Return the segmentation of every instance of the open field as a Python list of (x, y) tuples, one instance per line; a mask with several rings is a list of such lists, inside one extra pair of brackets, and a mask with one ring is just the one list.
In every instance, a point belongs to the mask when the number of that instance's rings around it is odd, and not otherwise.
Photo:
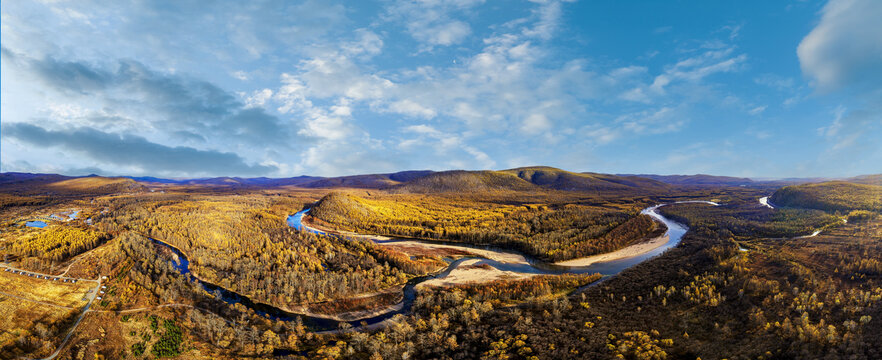
[(96, 282), (79, 280), (77, 283), (64, 282), (61, 280), (55, 281), (15, 274), (3, 267), (0, 267), (0, 292), (39, 302), (65, 307), (74, 308), (83, 306), (86, 302), (83, 298), (87, 292), (94, 289)]
[(0, 338), (0, 352), (11, 354), (23, 354), (27, 353), (47, 355), (53, 352), (75, 317), (81, 313), (87, 301), (83, 299), (88, 291), (94, 291), (96, 283), (89, 281), (80, 281), (76, 284), (53, 281), (15, 274), (5, 271), (7, 268), (0, 268), (0, 324), (4, 324)]
[(30, 354), (30, 356), (45, 356), (50, 354), (61, 340), (68, 326), (81, 311), (81, 309), (64, 308), (20, 299), (0, 294), (0, 321), (3, 325), (0, 331), (0, 353), (4, 354), (3, 358), (12, 358), (18, 355)]

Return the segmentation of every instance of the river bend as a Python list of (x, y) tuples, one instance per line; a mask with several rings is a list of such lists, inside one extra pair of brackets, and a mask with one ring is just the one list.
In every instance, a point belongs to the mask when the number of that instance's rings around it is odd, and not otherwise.
[[(412, 242), (445, 246), (458, 248), (482, 255), (461, 258), (450, 262), (444, 270), (436, 274), (416, 277), (408, 281), (404, 286), (402, 303), (386, 313), (355, 320), (345, 321), (287, 311), (267, 304), (253, 301), (248, 297), (193, 276), (191, 280), (197, 282), (206, 290), (220, 295), (220, 299), (230, 304), (240, 303), (260, 314), (277, 320), (292, 321), (298, 318), (315, 331), (334, 331), (344, 322), (356, 327), (364, 325), (371, 327), (381, 326), (383, 321), (387, 320), (398, 314), (405, 314), (409, 312), (416, 297), (416, 286), (425, 281), (437, 278), (444, 278), (466, 260), (480, 259), (475, 265), (486, 264), (499, 270), (527, 274), (576, 274), (599, 273), (608, 278), (630, 267), (659, 255), (678, 244), (688, 228), (667, 218), (657, 212), (658, 208), (670, 204), (660, 204), (645, 209), (641, 212), (664, 224), (668, 228), (663, 237), (664, 241), (656, 246), (646, 247), (638, 254), (631, 256), (602, 261), (591, 261), (587, 266), (574, 266), (566, 264), (578, 264), (582, 258), (559, 263), (548, 263), (523, 254), (490, 246), (479, 246), (448, 242), (439, 242), (408, 239), (385, 239), (376, 236), (356, 235), (361, 238), (367, 238), (380, 245), (385, 245), (403, 242)], [(287, 224), (297, 230), (328, 236), (349, 236), (331, 234), (306, 226), (301, 219), (309, 212), (308, 208), (287, 217)], [(183, 275), (191, 274), (187, 256), (177, 248), (160, 240), (151, 239), (154, 243), (168, 248), (179, 257), (178, 261), (173, 262), (174, 268)], [(715, 206), (720, 204), (707, 201), (684, 201), (672, 203), (704, 203)]]

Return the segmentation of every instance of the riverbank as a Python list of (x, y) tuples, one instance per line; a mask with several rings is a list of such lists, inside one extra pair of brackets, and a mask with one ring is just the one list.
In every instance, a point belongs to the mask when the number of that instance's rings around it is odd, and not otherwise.
[[(303, 214), (300, 218), (300, 225), (304, 230), (370, 240), (378, 245), (392, 247), (410, 256), (431, 253), (446, 255), (453, 253), (469, 254), (489, 259), (504, 264), (531, 265), (530, 261), (522, 254), (496, 249), (489, 250), (473, 246), (441, 244), (419, 240), (396, 239), (391, 237), (379, 235), (368, 235), (330, 229), (316, 226), (310, 216)], [(665, 231), (659, 236), (610, 252), (551, 263), (552, 266), (571, 267), (588, 267), (594, 264), (621, 260), (643, 256), (651, 253), (671, 243), (670, 228), (675, 227), (675, 230), (681, 230), (682, 226), (669, 226), (668, 221), (655, 211), (663, 205), (659, 205), (645, 209), (642, 213), (651, 216), (657, 225)], [(468, 281), (485, 282), (496, 280), (506, 275), (517, 274), (519, 272), (505, 271), (494, 272), (489, 270), (479, 271), (474, 269), (470, 271), (458, 269), (451, 274), (456, 274), (456, 278), (448, 280), (450, 284), (461, 284)], [(443, 279), (433, 279), (433, 283), (444, 283)], [(716, 206), (719, 204), (709, 202), (701, 202)]]
[(428, 280), (416, 285), (417, 290), (426, 287), (448, 287), (460, 285), (490, 282), (500, 280), (514, 280), (527, 278), (537, 275), (533, 273), (525, 273), (513, 271), (500, 270), (492, 266), (482, 259), (468, 259), (452, 270), (445, 277), (438, 277)]
[[(424, 255), (434, 252), (455, 253), (457, 259), (450, 262), (446, 268), (438, 273), (411, 279), (402, 288), (402, 300), (396, 304), (350, 312), (333, 314), (320, 314), (308, 309), (304, 312), (277, 307), (254, 301), (245, 296), (200, 279), (189, 270), (189, 258), (178, 249), (157, 239), (150, 239), (171, 249), (179, 256), (175, 269), (184, 274), (189, 274), (210, 292), (221, 291), (222, 300), (229, 303), (239, 303), (273, 319), (284, 321), (291, 321), (302, 316), (313, 330), (320, 332), (336, 332), (342, 322), (365, 330), (385, 326), (393, 316), (409, 312), (417, 295), (417, 288), (428, 286), (452, 286), (461, 284), (482, 283), (504, 279), (528, 278), (535, 275), (588, 274), (614, 275), (628, 268), (651, 258), (678, 244), (687, 229), (657, 213), (656, 209), (664, 204), (644, 209), (641, 213), (648, 215), (666, 227), (665, 235), (643, 243), (633, 245), (619, 251), (573, 260), (591, 264), (586, 266), (564, 266), (535, 259), (516, 252), (487, 246), (464, 246), (421, 240), (398, 240), (387, 237), (366, 235), (312, 228), (303, 222), (308, 208), (288, 217), (287, 224), (297, 230), (332, 236), (367, 239), (379, 245), (420, 252)], [(716, 206), (715, 202), (703, 202)]]
[(647, 241), (636, 244), (611, 252), (580, 258), (557, 262), (553, 264), (560, 266), (573, 267), (580, 267), (589, 266), (595, 263), (618, 260), (640, 256), (646, 254), (663, 246), (670, 241), (670, 237), (666, 234), (651, 239)]

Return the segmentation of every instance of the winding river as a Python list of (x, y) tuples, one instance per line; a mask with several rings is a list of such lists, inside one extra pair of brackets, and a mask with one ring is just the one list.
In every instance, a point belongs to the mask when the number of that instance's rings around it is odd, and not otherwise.
[[(405, 314), (409, 312), (416, 297), (416, 285), (426, 281), (446, 277), (462, 263), (471, 260), (478, 260), (474, 265), (486, 264), (498, 270), (524, 274), (569, 274), (601, 273), (605, 279), (630, 267), (654, 257), (677, 245), (688, 229), (684, 226), (664, 217), (657, 212), (658, 208), (670, 204), (661, 204), (644, 209), (641, 213), (650, 216), (667, 227), (665, 234), (652, 247), (641, 244), (633, 245), (613, 253), (634, 254), (629, 256), (619, 257), (614, 256), (608, 260), (602, 260), (604, 255), (596, 256), (556, 263), (549, 263), (515, 252), (488, 246), (477, 246), (447, 242), (437, 242), (407, 239), (383, 239), (379, 237), (353, 234), (353, 237), (367, 238), (379, 245), (392, 245), (406, 242), (461, 249), (478, 255), (461, 258), (450, 262), (446, 268), (439, 273), (413, 278), (404, 285), (402, 303), (385, 313), (351, 321), (340, 321), (329, 318), (286, 311), (273, 306), (253, 301), (245, 296), (193, 276), (192, 281), (198, 282), (205, 290), (219, 295), (220, 299), (230, 304), (239, 303), (262, 315), (278, 320), (292, 321), (298, 318), (315, 331), (333, 331), (338, 329), (341, 323), (345, 322), (355, 327), (366, 325), (370, 327), (382, 326), (382, 322), (398, 314)], [(305, 231), (321, 235), (349, 237), (349, 235), (330, 234), (305, 225), (301, 220), (310, 210), (306, 209), (286, 218), (288, 225), (299, 231)], [(159, 240), (151, 239), (154, 243), (166, 247), (176, 254), (179, 259), (173, 263), (175, 270), (184, 275), (191, 274), (189, 267), (189, 259), (178, 248)], [(707, 201), (684, 201), (673, 203), (704, 203), (716, 206), (720, 204)]]

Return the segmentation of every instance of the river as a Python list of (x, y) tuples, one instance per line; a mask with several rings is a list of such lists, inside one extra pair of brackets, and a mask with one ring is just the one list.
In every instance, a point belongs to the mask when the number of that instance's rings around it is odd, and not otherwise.
[[(677, 245), (688, 229), (683, 225), (666, 218), (657, 212), (658, 208), (669, 204), (660, 204), (645, 209), (641, 212), (666, 225), (665, 242), (634, 255), (605, 261), (597, 261), (585, 266), (571, 266), (558, 263), (549, 263), (515, 252), (488, 246), (477, 246), (448, 242), (436, 242), (408, 239), (377, 240), (376, 237), (360, 235), (358, 237), (367, 237), (381, 245), (386, 245), (407, 242), (458, 248), (481, 255), (461, 258), (450, 262), (444, 270), (436, 274), (417, 277), (408, 281), (403, 288), (403, 306), (382, 314), (345, 322), (357, 328), (365, 324), (374, 327), (398, 314), (405, 314), (409, 312), (416, 297), (416, 285), (428, 280), (446, 277), (463, 262), (472, 259), (480, 259), (479, 264), (486, 264), (499, 270), (527, 274), (572, 274), (601, 273), (605, 279), (630, 267), (654, 257)], [(156, 244), (167, 247), (177, 255), (179, 259), (172, 262), (176, 270), (183, 275), (192, 274), (191, 281), (196, 281), (207, 291), (219, 294), (221, 300), (230, 304), (239, 303), (269, 318), (286, 321), (292, 321), (299, 318), (314, 331), (335, 331), (343, 321), (286, 311), (270, 305), (253, 301), (245, 296), (198, 278), (189, 270), (189, 260), (185, 254), (175, 247), (160, 240), (150, 239)], [(302, 223), (302, 218), (310, 209), (305, 209), (287, 218), (288, 225), (299, 231), (305, 231), (327, 236), (339, 236), (311, 228)], [(706, 203), (717, 207), (716, 203), (704, 201), (686, 201), (676, 203)], [(570, 260), (578, 263), (580, 259)]]

